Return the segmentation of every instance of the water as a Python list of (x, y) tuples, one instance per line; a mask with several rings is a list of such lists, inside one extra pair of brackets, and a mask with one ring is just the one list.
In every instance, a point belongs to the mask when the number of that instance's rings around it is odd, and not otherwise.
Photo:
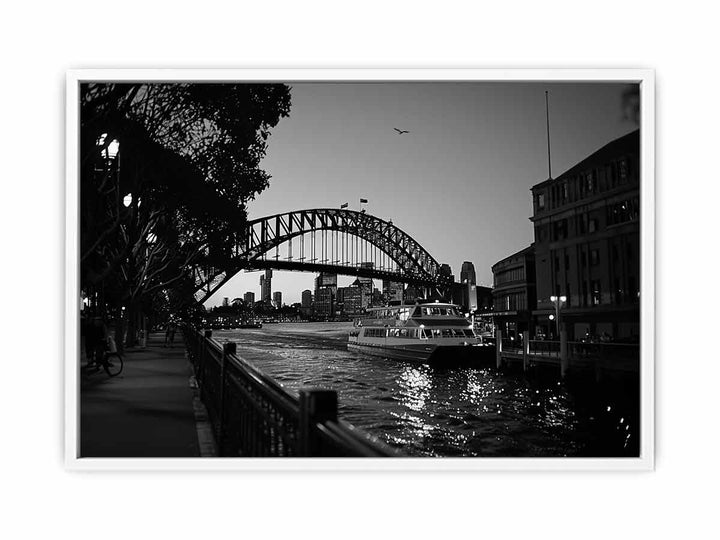
[(238, 346), (238, 354), (269, 375), (295, 395), (302, 386), (337, 390), (342, 418), (411, 455), (430, 456), (557, 457), (564, 456), (637, 456), (639, 436), (637, 382), (624, 381), (600, 386), (593, 382), (559, 383), (555, 373), (525, 376), (520, 372), (500, 372), (489, 366), (443, 368), (368, 356), (346, 350), (347, 335), (352, 323), (266, 324), (260, 329), (214, 331), (213, 337), (219, 341), (235, 341)]

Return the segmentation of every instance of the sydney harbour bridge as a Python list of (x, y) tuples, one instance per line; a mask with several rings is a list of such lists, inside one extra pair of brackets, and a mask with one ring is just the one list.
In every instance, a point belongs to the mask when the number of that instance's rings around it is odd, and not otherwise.
[(233, 276), (244, 270), (270, 269), (312, 272), (324, 272), (386, 280), (418, 286), (428, 293), (446, 296), (453, 282), (448, 266), (439, 264), (415, 239), (391, 223), (362, 211), (324, 208), (293, 211), (252, 220), (238, 236), (241, 240), (233, 248), (230, 266), (225, 268), (195, 268), (196, 299), (202, 303), (208, 299)]

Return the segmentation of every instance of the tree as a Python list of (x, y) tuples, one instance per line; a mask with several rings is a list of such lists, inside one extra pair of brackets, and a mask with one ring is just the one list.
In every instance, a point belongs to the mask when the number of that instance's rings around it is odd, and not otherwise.
[(157, 302), (158, 294), (169, 289), (184, 292), (180, 295), (159, 295), (179, 305), (192, 303), (198, 267), (229, 265), (232, 245), (237, 242), (246, 220), (246, 204), (268, 185), (270, 176), (258, 166), (266, 150), (270, 129), (289, 113), (290, 101), (289, 87), (278, 84), (98, 84), (83, 84), (81, 95), (81, 288), (100, 305), (112, 305), (119, 316), (126, 305), (126, 318), (132, 322), (135, 313), (149, 298)]

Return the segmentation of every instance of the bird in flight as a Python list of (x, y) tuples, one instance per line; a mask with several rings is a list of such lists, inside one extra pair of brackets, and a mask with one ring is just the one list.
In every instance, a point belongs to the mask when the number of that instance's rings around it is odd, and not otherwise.
[(397, 128), (395, 128), (393, 129), (399, 133), (397, 134), (402, 134), (409, 133), (409, 131), (405, 130), (401, 130)]

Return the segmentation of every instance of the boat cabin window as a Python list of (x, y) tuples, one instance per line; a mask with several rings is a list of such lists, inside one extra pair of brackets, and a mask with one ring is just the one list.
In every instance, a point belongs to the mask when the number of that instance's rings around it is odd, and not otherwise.
[(453, 307), (431, 307), (422, 307), (422, 316), (450, 316), (455, 317), (459, 316), (457, 310)]

